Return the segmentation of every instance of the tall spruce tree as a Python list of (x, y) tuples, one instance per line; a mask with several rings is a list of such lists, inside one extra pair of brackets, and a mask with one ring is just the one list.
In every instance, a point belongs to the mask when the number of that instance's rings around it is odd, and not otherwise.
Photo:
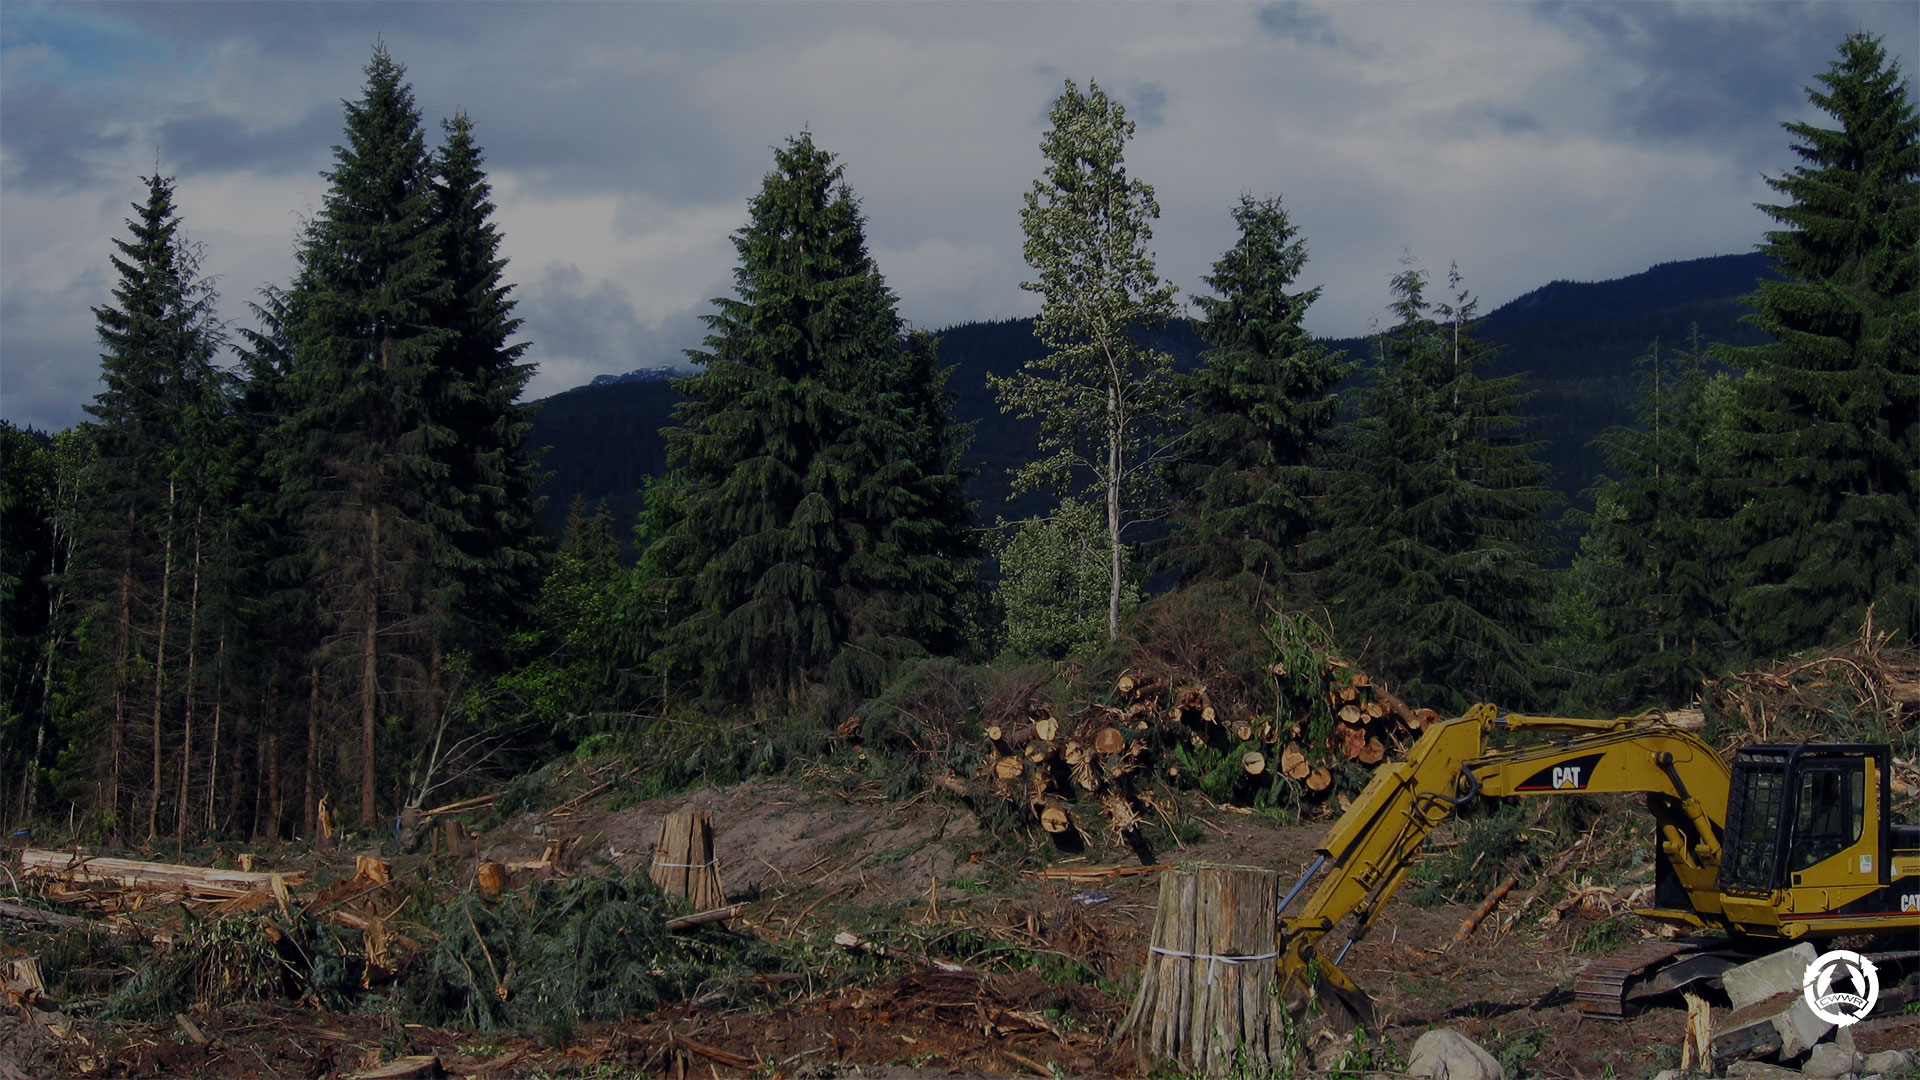
[(535, 454), (528, 446), (528, 407), (516, 404), (533, 370), (522, 359), (527, 343), (512, 340), (522, 321), (513, 315), (512, 286), (503, 282), (504, 265), (481, 153), (467, 115), (444, 122), (445, 142), (435, 161), (435, 210), (440, 226), (440, 264), (446, 288), (433, 322), (449, 334), (431, 373), (426, 395), (439, 437), (433, 456), (441, 462), (435, 491), (434, 548), (447, 594), (441, 601), (441, 639), (455, 647), (480, 655), (496, 654), (507, 631), (522, 620), (538, 593), (542, 572), (534, 490), (538, 483)]
[(1651, 703), (1684, 704), (1705, 677), (1732, 659), (1732, 634), (1725, 615), (1731, 557), (1723, 524), (1731, 508), (1725, 505), (1725, 415), (1730, 383), (1714, 371), (1707, 350), (1696, 337), (1688, 350), (1663, 349), (1657, 340), (1644, 356), (1632, 427), (1611, 429), (1600, 440), (1607, 461), (1618, 476), (1601, 481), (1594, 489), (1595, 506), (1569, 576), (1591, 601), (1590, 639), (1575, 647), (1582, 653), (1572, 670), (1592, 684), (1581, 697), (1595, 706), (1624, 710)]
[(401, 66), (377, 44), (361, 99), (346, 103), (345, 144), (336, 146), (327, 195), (299, 250), (300, 268), (290, 296), (292, 362), (288, 380), (290, 409), (277, 442), (290, 522), (301, 537), (326, 638), (318, 658), (321, 701), (340, 701), (357, 732), (358, 818), (368, 825), (377, 819), (376, 732), (389, 716), (419, 725), (428, 720), (438, 600), (447, 594), (434, 548), (441, 511), (431, 499), (443, 490), (447, 464), (437, 453), (456, 438), (430, 397), (443, 384), (436, 365), (455, 333), (437, 324), (451, 293), (440, 261), (445, 247), (418, 110)]
[(1425, 273), (1410, 265), (1392, 280), (1396, 325), (1379, 339), (1370, 381), (1358, 394), (1359, 415), (1340, 434), (1327, 543), (1336, 627), (1353, 646), (1365, 646), (1370, 663), (1401, 682), (1404, 697), (1444, 709), (1458, 709), (1474, 699), (1522, 704), (1532, 694), (1546, 618), (1547, 579), (1540, 566), (1547, 549), (1544, 514), (1556, 502), (1518, 409), (1523, 399), (1519, 375), (1486, 380), (1477, 373), (1493, 351), (1473, 337), (1477, 305), (1451, 272), (1452, 302), (1435, 306), (1425, 298)]
[[(90, 682), (101, 696), (92, 709), (101, 738), (99, 806), (118, 829), (144, 815), (145, 836), (158, 835), (164, 799), (173, 789), (163, 775), (173, 738), (186, 739), (173, 762), (183, 773), (190, 765), (192, 711), (196, 696), (200, 568), (209, 529), (224, 516), (228, 399), (227, 382), (213, 361), (223, 340), (211, 284), (198, 275), (198, 255), (181, 233), (170, 178), (146, 177), (147, 197), (128, 221), (129, 238), (116, 240), (114, 303), (95, 309), (104, 385), (90, 406), (95, 447), (86, 479), (88, 513), (78, 528), (73, 573), (76, 594), (90, 598)], [(148, 783), (137, 802), (128, 783), (137, 775)], [(174, 808), (184, 820), (184, 802)]]
[(1854, 34), (1808, 96), (1835, 124), (1786, 122), (1800, 165), (1767, 183), (1789, 201), (1760, 207), (1780, 225), (1762, 246), (1781, 279), (1761, 282), (1748, 320), (1772, 336), (1771, 343), (1722, 351), (1723, 360), (1745, 372), (1737, 382), (1734, 449), (1746, 499), (1733, 524), (1748, 552), (1732, 608), (1745, 646), (1763, 657), (1857, 632), (1865, 609), (1875, 606), (1881, 624), (1920, 633), (1920, 292), (1920, 125), (1908, 84), (1876, 36)]
[[(1277, 198), (1257, 200), (1245, 194), (1232, 212), (1240, 237), (1203, 280), (1219, 295), (1194, 297), (1203, 315), (1197, 327), (1212, 348), (1202, 355), (1202, 366), (1184, 381), (1189, 426), (1173, 469), (1176, 528), (1164, 559), (1188, 581), (1235, 581), (1254, 603), (1298, 581), (1305, 566), (1303, 546), (1322, 518), (1315, 487), (1338, 406), (1333, 389), (1350, 370), (1344, 359), (1313, 340), (1301, 322), (1320, 289), (1293, 291), (1307, 258), (1306, 246)], [(1285, 588), (1299, 602), (1303, 589)]]
[(1117, 638), (1128, 564), (1125, 544), (1164, 462), (1153, 450), (1174, 397), (1172, 357), (1141, 342), (1140, 332), (1164, 324), (1174, 313), (1175, 288), (1159, 279), (1148, 244), (1159, 210), (1152, 186), (1127, 175), (1123, 149), (1136, 130), (1122, 106), (1091, 82), (1084, 93), (1069, 79), (1052, 108), (1041, 148), (1047, 163), (1042, 177), (1034, 181), (1021, 212), (1025, 259), (1039, 277), (1021, 286), (1043, 297), (1035, 332), (1050, 351), (1011, 377), (990, 377), (1004, 411), (1038, 419), (1043, 457), (1016, 473), (1015, 490), (1050, 488), (1067, 495), (1079, 482), (1076, 471), (1088, 474), (1087, 491), (1105, 507), (1109, 545), (1108, 636)]
[(652, 490), (648, 520), (652, 542), (643, 564), (645, 606), (658, 605), (665, 661), (697, 677), (709, 695), (798, 696), (811, 684), (846, 693), (874, 691), (893, 661), (956, 633), (955, 602), (971, 577), (971, 535), (942, 371), (935, 369), (929, 342), (905, 340), (893, 297), (868, 255), (859, 208), (832, 156), (804, 134), (781, 148), (734, 241), (740, 258), (734, 297), (716, 299), (705, 350), (688, 353), (705, 370), (680, 382), (685, 398), (667, 435), (676, 471)]

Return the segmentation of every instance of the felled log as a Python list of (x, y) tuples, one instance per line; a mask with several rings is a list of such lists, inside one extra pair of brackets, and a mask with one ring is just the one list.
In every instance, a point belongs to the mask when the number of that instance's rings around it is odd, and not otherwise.
[(1034, 737), (1038, 740), (1052, 742), (1059, 737), (1059, 721), (1051, 715), (1043, 715), (1035, 719), (1033, 726)]
[(1164, 690), (1167, 684), (1165, 680), (1149, 675), (1130, 672), (1121, 674), (1115, 686), (1121, 695), (1136, 701)]
[(1026, 764), (1024, 759), (1018, 755), (1010, 755), (999, 758), (993, 765), (993, 774), (999, 780), (1012, 782), (1019, 779), (1025, 772)]
[(1368, 737), (1359, 751), (1355, 756), (1356, 760), (1368, 765), (1375, 765), (1386, 759), (1386, 747), (1378, 738)]
[(1230, 726), (1232, 737), (1236, 740), (1242, 742), (1248, 742), (1253, 740), (1255, 733), (1255, 729), (1250, 721), (1242, 719), (1234, 721)]
[(1276, 997), (1276, 872), (1259, 868), (1202, 865), (1170, 870), (1161, 876), (1159, 900), (1139, 992), (1118, 1034), (1135, 1033), (1140, 1076), (1171, 1064), (1184, 1073), (1205, 1076), (1281, 1074), (1290, 1071), (1285, 1017)]
[(1251, 776), (1258, 776), (1265, 772), (1266, 766), (1266, 756), (1258, 751), (1250, 751), (1241, 756), (1241, 765), (1244, 772)]
[(1113, 755), (1122, 752), (1126, 746), (1125, 736), (1117, 727), (1105, 726), (1095, 733), (1093, 740), (1093, 750), (1102, 755)]
[(1200, 723), (1211, 724), (1217, 721), (1217, 713), (1204, 687), (1188, 687), (1177, 692), (1175, 696), (1175, 705), (1183, 720), (1189, 723)]
[(740, 908), (737, 904), (692, 914), (667, 920), (664, 928), (670, 932), (684, 930), (711, 923), (727, 921), (738, 915)]
[(1043, 830), (1050, 834), (1062, 834), (1073, 828), (1073, 817), (1062, 800), (1050, 797), (1041, 804), (1038, 815), (1039, 822)]
[(1057, 749), (1054, 743), (1048, 740), (1036, 737), (1027, 744), (1024, 750), (1024, 755), (1028, 761), (1037, 765), (1046, 762), (1055, 756)]
[(1328, 789), (1332, 783), (1332, 777), (1330, 771), (1324, 767), (1319, 767), (1311, 770), (1303, 782), (1308, 789), (1315, 792), (1322, 792)]
[(1289, 743), (1280, 756), (1280, 771), (1289, 778), (1298, 781), (1304, 781), (1312, 771), (1312, 766), (1298, 744)]
[(443, 1077), (447, 1074), (439, 1058), (435, 1054), (402, 1056), (372, 1069), (352, 1074), (351, 1080), (421, 1080)]
[[(230, 870), (102, 857), (90, 857), (77, 853), (27, 848), (20, 853), (23, 874), (74, 884), (109, 883), (137, 891), (175, 893), (202, 898), (227, 899), (255, 892), (273, 892), (274, 872)], [(279, 875), (286, 884), (302, 884), (307, 878), (305, 871), (289, 871)]]

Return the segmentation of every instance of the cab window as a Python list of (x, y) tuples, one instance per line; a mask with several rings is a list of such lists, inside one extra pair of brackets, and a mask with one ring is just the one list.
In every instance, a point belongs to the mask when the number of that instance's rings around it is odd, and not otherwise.
[(1858, 760), (1808, 769), (1802, 773), (1796, 794), (1793, 837), (1788, 871), (1802, 870), (1846, 850), (1858, 841), (1862, 833), (1865, 783), (1864, 763)]

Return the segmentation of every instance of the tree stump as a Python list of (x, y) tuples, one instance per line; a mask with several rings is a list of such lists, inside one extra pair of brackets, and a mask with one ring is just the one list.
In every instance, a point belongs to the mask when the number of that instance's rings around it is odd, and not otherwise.
[(649, 872), (651, 878), (665, 893), (686, 898), (697, 912), (726, 906), (727, 902), (719, 873), (713, 846), (711, 814), (705, 811), (682, 811), (668, 814), (662, 823), (660, 839), (655, 850)]
[(1138, 996), (1120, 1031), (1133, 1032), (1142, 1076), (1168, 1063), (1185, 1072), (1204, 1076), (1285, 1074), (1291, 1067), (1285, 1044), (1286, 1018), (1275, 996), (1277, 876), (1273, 871), (1248, 867), (1199, 865), (1164, 871), (1147, 961)]

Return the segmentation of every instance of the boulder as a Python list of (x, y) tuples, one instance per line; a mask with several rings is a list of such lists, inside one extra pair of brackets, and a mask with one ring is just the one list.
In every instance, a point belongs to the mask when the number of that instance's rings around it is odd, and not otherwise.
[(1810, 1080), (1835, 1080), (1850, 1073), (1859, 1072), (1862, 1063), (1860, 1056), (1832, 1042), (1815, 1045), (1801, 1069), (1802, 1075)]
[(1727, 970), (1721, 974), (1722, 985), (1729, 998), (1731, 1010), (1737, 1011), (1780, 994), (1801, 992), (1805, 972), (1818, 956), (1812, 943), (1803, 942), (1792, 947)]
[(1406, 1071), (1410, 1075), (1433, 1080), (1505, 1080), (1504, 1069), (1492, 1055), (1458, 1032), (1446, 1029), (1436, 1029), (1423, 1034), (1413, 1046)]
[(1908, 1069), (1915, 1062), (1915, 1055), (1913, 1051), (1894, 1049), (1866, 1055), (1859, 1071), (1863, 1073), (1898, 1074)]
[(1734, 1063), (1727, 1068), (1726, 1075), (1730, 1080), (1800, 1080), (1801, 1074), (1792, 1069), (1753, 1060), (1742, 1060)]
[(1780, 1056), (1784, 1059), (1797, 1058), (1816, 1045), (1834, 1028), (1833, 1024), (1816, 1016), (1803, 996), (1794, 997), (1790, 1006), (1772, 1017), (1772, 1023), (1779, 1033), (1781, 1041)]

